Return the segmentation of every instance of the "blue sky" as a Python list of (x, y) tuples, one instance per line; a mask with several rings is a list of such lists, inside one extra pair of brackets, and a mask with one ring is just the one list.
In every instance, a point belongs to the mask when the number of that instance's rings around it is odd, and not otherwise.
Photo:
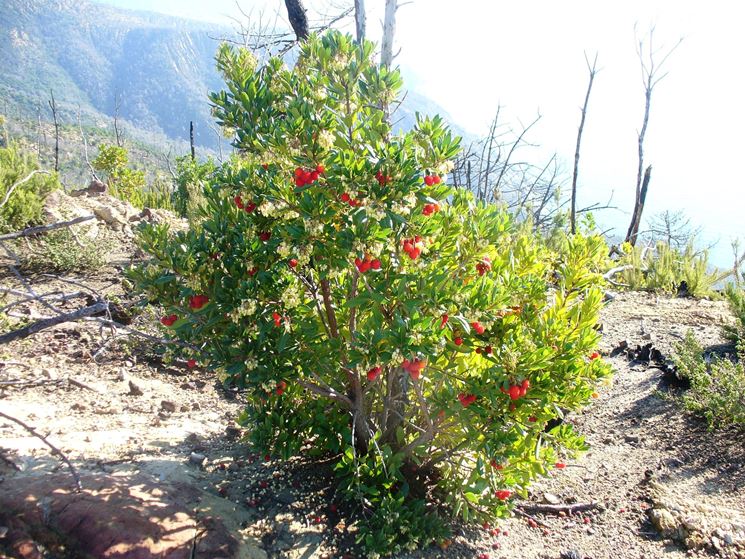
[[(580, 202), (584, 205), (606, 200), (612, 194), (619, 211), (607, 211), (597, 216), (600, 222), (624, 231), (632, 208), (636, 169), (636, 133), (641, 124), (644, 98), (635, 40), (635, 24), (640, 38), (655, 25), (655, 43), (662, 51), (684, 38), (666, 65), (669, 74), (655, 89), (646, 146), (646, 161), (654, 166), (646, 212), (647, 217), (664, 209), (683, 210), (695, 224), (703, 226), (702, 244), (719, 240), (712, 256), (721, 267), (731, 264), (730, 239), (738, 237), (745, 241), (745, 223), (741, 216), (745, 200), (740, 163), (745, 147), (745, 79), (741, 70), (745, 44), (738, 2), (715, 0), (710, 2), (657, 0), (615, 2), (535, 0), (525, 1), (461, 0), (455, 4), (450, 0), (415, 0), (399, 8), (397, 47), (401, 49), (397, 59), (415, 89), (442, 105), (460, 126), (475, 133), (484, 133), (499, 103), (508, 124), (530, 123), (540, 110), (542, 118), (529, 139), (542, 147), (533, 150), (537, 163), (556, 151), (568, 174), (571, 170), (579, 111), (588, 81), (583, 52), (597, 53), (600, 70), (594, 85), (583, 142), (580, 167)], [(234, 0), (105, 0), (110, 4), (229, 24), (231, 17), (241, 17)], [(283, 0), (238, 0), (245, 12), (285, 15)], [(369, 34), (378, 38), (384, 0), (367, 0)], [(304, 0), (311, 9), (327, 10), (330, 2), (343, 4), (345, 0)]]

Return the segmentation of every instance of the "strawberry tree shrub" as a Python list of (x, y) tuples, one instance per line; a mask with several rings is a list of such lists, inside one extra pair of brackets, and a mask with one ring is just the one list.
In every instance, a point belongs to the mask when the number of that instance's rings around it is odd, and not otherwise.
[(205, 187), (200, 228), (172, 235), (162, 226), (142, 230), (141, 245), (153, 260), (132, 274), (142, 288), (167, 308), (161, 321), (166, 332), (191, 347), (184, 356), (247, 391), (249, 404), (241, 417), (255, 445), (270, 456), (286, 458), (299, 453), (335, 455), (343, 492), (360, 507), (359, 539), (371, 556), (427, 543), (444, 535), (443, 510), (479, 523), (508, 514), (512, 500), (525, 494), (530, 480), (553, 469), (566, 453), (584, 449), (583, 440), (557, 418), (586, 404), (608, 369), (594, 351), (599, 335), (595, 328), (602, 297), (598, 267), (607, 249), (599, 237), (564, 237), (557, 250), (550, 250), (525, 227), (516, 225), (502, 208), (475, 202), (470, 193), (447, 186), (446, 175), (460, 146), (439, 117), (419, 118), (413, 131), (393, 136), (387, 115), (396, 107), (401, 80), (398, 73), (372, 63), (373, 44), (358, 45), (348, 36), (334, 32), (307, 40), (292, 71), (275, 58), (259, 68), (248, 53), (223, 47), (217, 57), (227, 88), (211, 96), (219, 123), (232, 133), (239, 155), (220, 168)]

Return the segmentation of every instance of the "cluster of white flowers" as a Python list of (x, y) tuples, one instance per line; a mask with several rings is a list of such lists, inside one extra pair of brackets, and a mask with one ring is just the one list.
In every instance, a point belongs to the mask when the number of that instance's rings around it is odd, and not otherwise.
[(324, 225), (319, 221), (305, 218), (304, 223), (306, 231), (309, 235), (318, 236), (322, 234)]
[(394, 201), (391, 206), (391, 209), (393, 213), (403, 216), (409, 215), (411, 212), (411, 208), (404, 203), (398, 202), (399, 201)]
[[(331, 148), (334, 144), (335, 138), (333, 133), (327, 130), (321, 130), (318, 136), (318, 143), (321, 148), (327, 150)], [(324, 92), (325, 95), (325, 89)]]
[(378, 205), (371, 205), (366, 208), (366, 212), (368, 216), (372, 219), (380, 221), (385, 218), (386, 214), (386, 209)]
[(441, 163), (437, 166), (435, 170), (440, 175), (446, 175), (452, 171), (454, 167), (454, 163), (452, 160), (448, 160)]
[(403, 356), (400, 350), (398, 349), (397, 349), (392, 352), (391, 361), (394, 365), (397, 365), (403, 361)]
[(247, 299), (242, 301), (240, 306), (234, 309), (229, 315), (232, 321), (236, 323), (240, 322), (241, 318), (251, 316), (255, 313), (257, 306), (256, 301), (251, 299)]
[(290, 246), (286, 241), (282, 241), (278, 247), (277, 246), (277, 251), (280, 256), (284, 258), (288, 257), (293, 251), (293, 247)]
[(251, 371), (255, 369), (258, 365), (258, 361), (252, 353), (246, 358), (245, 363), (247, 371)]
[(302, 292), (300, 286), (297, 284), (291, 284), (284, 290), (281, 296), (281, 300), (284, 305), (286, 309), (292, 309), (298, 307), (302, 302)]
[(259, 213), (266, 217), (272, 217), (281, 211), (281, 207), (276, 204), (270, 200), (266, 199), (261, 202), (258, 208)]
[(297, 248), (297, 260), (299, 265), (302, 266), (306, 265), (309, 263), (312, 252), (312, 247), (308, 245), (303, 245)]
[(190, 276), (185, 278), (185, 285), (194, 291), (197, 292), (201, 291), (202, 287), (202, 283), (201, 278), (197, 275), (193, 275), (195, 276)]
[(421, 344), (423, 341), (424, 337), (422, 333), (417, 331), (416, 331), (411, 334), (411, 342), (414, 344)]

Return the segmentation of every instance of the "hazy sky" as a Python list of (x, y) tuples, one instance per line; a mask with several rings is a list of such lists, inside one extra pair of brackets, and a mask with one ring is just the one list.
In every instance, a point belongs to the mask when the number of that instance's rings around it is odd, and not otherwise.
[[(522, 155), (534, 157), (537, 164), (555, 151), (570, 174), (580, 110), (588, 82), (584, 51), (592, 58), (597, 51), (599, 71), (591, 97), (580, 160), (580, 204), (606, 200), (614, 191), (613, 203), (621, 210), (598, 214), (599, 221), (625, 231), (632, 207), (636, 170), (636, 136), (643, 114), (643, 90), (635, 37), (645, 38), (651, 26), (655, 25), (654, 46), (664, 52), (684, 38), (665, 66), (669, 74), (655, 89), (645, 151), (653, 172), (645, 215), (650, 216), (665, 209), (681, 209), (705, 231), (703, 241), (720, 241), (713, 254), (718, 265), (730, 264), (730, 238), (745, 238), (743, 179), (739, 167), (745, 148), (745, 63), (745, 36), (741, 29), (745, 11), (739, 2), (720, 0), (705, 2), (687, 0), (603, 2), (595, 0), (512, 0), (415, 0), (399, 8), (397, 36), (398, 61), (409, 78), (409, 85), (442, 105), (460, 126), (475, 133), (485, 132), (498, 104), (502, 105), (505, 124), (529, 123), (540, 112), (542, 118), (528, 139), (542, 147)], [(241, 17), (233, 0), (105, 0), (111, 4), (230, 24), (229, 16)], [(283, 0), (238, 0), (245, 11), (285, 14)], [(369, 35), (377, 39), (384, 0), (367, 0)], [(333, 0), (304, 0), (309, 7), (323, 9)]]

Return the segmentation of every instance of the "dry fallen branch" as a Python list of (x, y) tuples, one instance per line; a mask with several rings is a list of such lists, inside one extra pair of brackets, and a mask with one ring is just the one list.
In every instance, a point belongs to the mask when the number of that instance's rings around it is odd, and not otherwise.
[(56, 222), (48, 225), (32, 227), (23, 230), (10, 233), (4, 235), (0, 235), (0, 241), (10, 240), (13, 239), (30, 236), (72, 226), (79, 223), (95, 219), (95, 216), (91, 215), (89, 216), (82, 216), (69, 221), (60, 222)]
[(52, 453), (59, 457), (68, 467), (74, 479), (76, 487), (76, 491), (79, 492), (83, 489), (79, 475), (67, 456), (58, 448), (47, 440), (45, 436), (41, 434), (34, 428), (22, 421), (6, 414), (0, 411), (0, 416), (22, 427), (32, 435), (40, 440), (51, 449)]
[(555, 514), (564, 513), (569, 514), (602, 508), (599, 502), (591, 502), (587, 503), (557, 504), (521, 504), (518, 509), (527, 514), (533, 513), (550, 514)]
[(27, 326), (0, 336), (0, 344), (8, 343), (14, 340), (24, 338), (34, 334), (40, 331), (65, 322), (80, 320), (86, 317), (106, 311), (108, 307), (108, 303), (104, 302), (99, 302), (89, 306), (69, 313), (65, 313), (58, 316), (46, 318), (33, 323)]

